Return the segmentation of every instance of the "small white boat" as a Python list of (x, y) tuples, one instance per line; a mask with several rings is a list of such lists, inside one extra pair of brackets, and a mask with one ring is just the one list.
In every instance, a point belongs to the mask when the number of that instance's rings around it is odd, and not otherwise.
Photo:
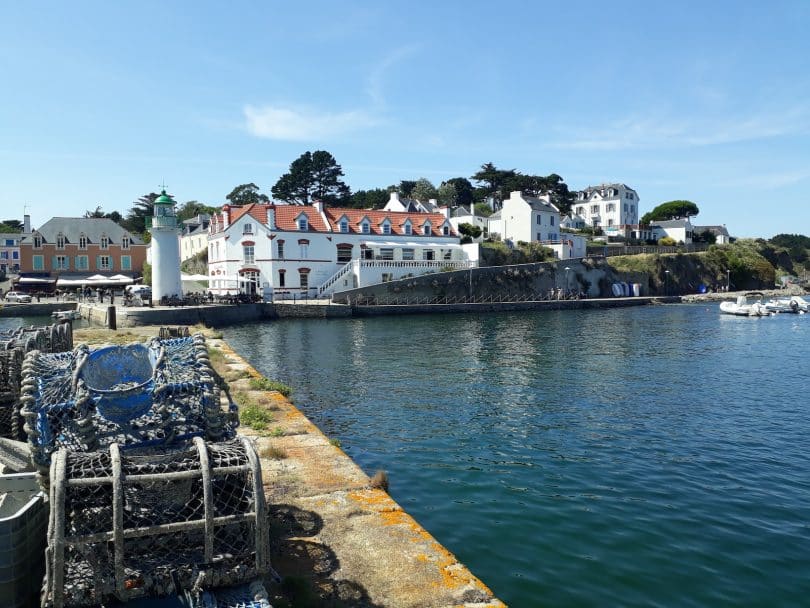
[[(760, 299), (752, 303), (748, 302), (748, 297), (745, 295), (738, 296), (736, 302), (731, 302), (725, 301), (720, 303), (720, 310), (722, 313), (747, 317), (754, 316), (758, 317), (763, 316), (769, 316), (776, 313), (769, 310), (761, 300), (761, 294), (758, 294)], [(756, 294), (748, 294), (751, 295), (758, 295)]]
[(79, 311), (75, 310), (65, 310), (63, 311), (56, 311), (52, 313), (52, 318), (58, 321), (76, 320), (81, 318)]
[(776, 313), (791, 314), (803, 314), (808, 312), (808, 302), (800, 296), (793, 296), (789, 298), (780, 298), (772, 299), (765, 303), (766, 308), (771, 311)]

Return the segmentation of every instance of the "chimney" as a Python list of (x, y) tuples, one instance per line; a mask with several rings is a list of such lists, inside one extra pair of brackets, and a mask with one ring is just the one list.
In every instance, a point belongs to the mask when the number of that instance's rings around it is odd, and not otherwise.
[(267, 223), (266, 221), (267, 227), (271, 230), (276, 230), (275, 219), (275, 208), (272, 206), (268, 206), (267, 209)]
[(30, 234), (31, 232), (31, 224), (30, 217), (29, 213), (24, 215), (24, 220), (23, 225), (24, 223), (23, 232), (25, 234)]
[(312, 202), (313, 207), (319, 215), (322, 215), (324, 210), (324, 205), (322, 201), (316, 200)]
[(229, 226), (230, 222), (230, 206), (226, 204), (222, 208), (222, 220), (223, 218), (222, 227), (223, 230)]

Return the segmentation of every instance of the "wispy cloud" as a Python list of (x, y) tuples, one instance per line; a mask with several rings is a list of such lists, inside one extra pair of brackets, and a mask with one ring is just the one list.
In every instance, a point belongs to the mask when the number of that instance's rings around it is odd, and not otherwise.
[(394, 66), (415, 53), (419, 50), (419, 45), (411, 44), (395, 49), (383, 57), (372, 69), (367, 79), (366, 92), (370, 98), (373, 105), (381, 107), (385, 105), (384, 85), (388, 74)]
[(798, 135), (810, 132), (810, 112), (805, 108), (797, 107), (779, 111), (743, 116), (729, 117), (674, 118), (654, 115), (628, 117), (614, 120), (605, 125), (591, 128), (575, 127), (558, 129), (559, 137), (548, 146), (565, 149), (601, 151), (651, 148), (705, 146), (759, 140), (789, 135)]
[(353, 131), (376, 126), (380, 121), (369, 112), (361, 110), (334, 113), (307, 107), (297, 107), (277, 105), (266, 105), (260, 106), (246, 105), (243, 110), (247, 131), (254, 136), (270, 139), (292, 141), (305, 141), (320, 140)]

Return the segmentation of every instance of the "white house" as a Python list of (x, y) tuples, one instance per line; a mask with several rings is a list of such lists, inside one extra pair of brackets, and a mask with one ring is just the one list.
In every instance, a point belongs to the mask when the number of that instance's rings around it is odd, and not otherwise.
[(489, 232), (497, 234), (505, 241), (542, 242), (559, 241), (560, 219), (559, 209), (551, 203), (548, 195), (537, 197), (526, 195), (519, 191), (513, 191), (509, 198), (504, 200), (501, 209), (489, 217)]
[(464, 223), (472, 225), (481, 229), (482, 233), (478, 240), (482, 240), (488, 233), (489, 223), (488, 217), (481, 215), (476, 216), (474, 206), (470, 204), (470, 207), (460, 206), (451, 211), (449, 221), (457, 233), (459, 225)]
[(699, 226), (695, 225), (693, 228), (693, 234), (698, 235), (705, 232), (708, 232), (714, 235), (716, 244), (728, 244), (732, 241), (730, 235), (725, 225), (719, 225)]
[(672, 238), (676, 243), (691, 244), (694, 229), (688, 217), (687, 218), (661, 221), (650, 222), (650, 229), (653, 239), (658, 240), (666, 236)]
[(212, 217), (208, 235), (210, 289), (216, 294), (265, 292), (277, 298), (327, 296), (333, 292), (440, 270), (447, 267), (463, 269), (474, 265), (459, 243), (459, 237), (446, 217), (438, 213), (406, 212), (325, 207), (321, 202), (311, 206), (256, 204), (244, 206), (224, 206), (221, 212)]
[(399, 192), (391, 192), (389, 200), (383, 208), (384, 211), (407, 212), (430, 213), (444, 213), (447, 218), (447, 207), (439, 207), (437, 203), (436, 199), (429, 199), (427, 203), (422, 203), (417, 199), (401, 198)]
[(200, 214), (192, 218), (182, 221), (183, 227), (180, 236), (180, 250), (181, 262), (193, 257), (198, 253), (206, 250), (208, 243), (208, 228), (210, 221), (210, 215), (206, 214)]
[(572, 207), (572, 222), (581, 221), (586, 225), (595, 228), (600, 228), (608, 237), (613, 236), (632, 237), (631, 232), (638, 229), (639, 207), (639, 198), (637, 192), (624, 184), (614, 183), (588, 187), (576, 193), (576, 198)]

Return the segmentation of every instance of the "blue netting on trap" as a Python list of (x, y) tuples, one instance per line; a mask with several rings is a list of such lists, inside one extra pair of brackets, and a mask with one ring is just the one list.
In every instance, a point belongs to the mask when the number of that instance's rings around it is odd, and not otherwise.
[(223, 409), (220, 403), (220, 392), (209, 360), (204, 338), (200, 334), (192, 337), (163, 340), (155, 338), (148, 343), (105, 347), (92, 350), (85, 345), (67, 353), (49, 354), (36, 351), (29, 353), (23, 364), (22, 412), (34, 463), (44, 470), (50, 463), (51, 454), (60, 447), (76, 452), (96, 451), (116, 442), (123, 449), (146, 449), (179, 444), (196, 436), (216, 441), (233, 437), (238, 421), (234, 404)]

